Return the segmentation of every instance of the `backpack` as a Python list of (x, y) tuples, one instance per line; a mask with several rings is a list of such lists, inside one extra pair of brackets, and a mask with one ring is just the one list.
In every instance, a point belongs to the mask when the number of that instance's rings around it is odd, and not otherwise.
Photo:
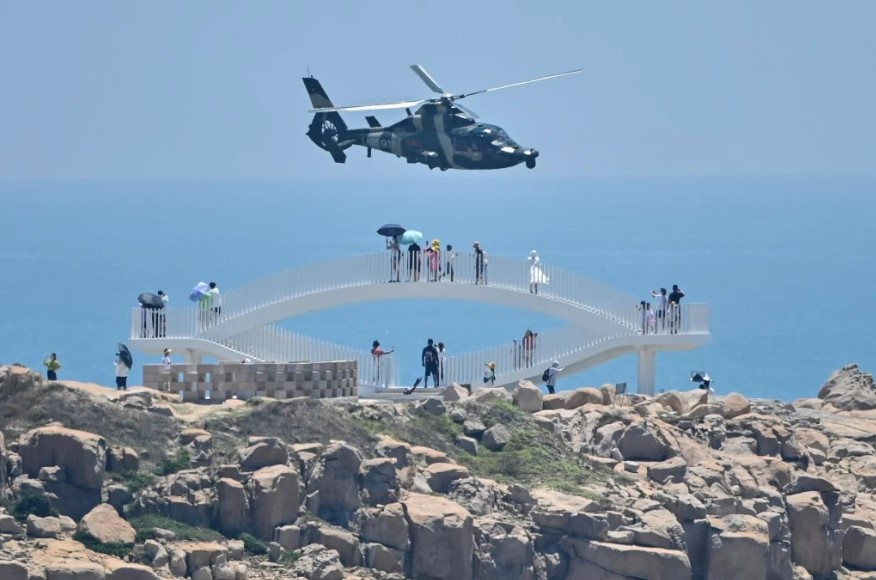
[(543, 372), (542, 379), (543, 382), (547, 382), (550, 378), (550, 367)]

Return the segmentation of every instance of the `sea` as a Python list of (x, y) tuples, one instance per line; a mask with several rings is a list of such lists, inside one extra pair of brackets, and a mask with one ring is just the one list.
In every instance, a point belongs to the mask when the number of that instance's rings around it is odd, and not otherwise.
[[(652, 290), (678, 283), (686, 293), (685, 301), (711, 305), (711, 343), (696, 350), (657, 354), (657, 390), (693, 388), (688, 378), (694, 368), (710, 373), (716, 392), (786, 400), (814, 396), (833, 370), (854, 362), (870, 373), (876, 366), (876, 177), (697, 177), (538, 179), (509, 172), (475, 176), (425, 173), (429, 178), (268, 181), (149, 181), (3, 182), (0, 192), (0, 364), (16, 362), (40, 369), (47, 353), (58, 353), (61, 379), (113, 384), (116, 344), (129, 338), (130, 312), (139, 293), (165, 291), (175, 306), (184, 305), (196, 281), (215, 281), (223, 291), (296, 266), (384, 249), (384, 239), (375, 233), (383, 223), (398, 223), (465, 250), (477, 239), (488, 253), (524, 258), (535, 248), (545, 263), (576, 271), (647, 300)], [(420, 374), (419, 353), (427, 338), (443, 341), (452, 355), (518, 340), (527, 328), (545, 332), (565, 323), (528, 312), (475, 303), (433, 300), (375, 302), (313, 313), (281, 322), (284, 327), (332, 342), (367, 349), (375, 339), (398, 352), (403, 380)], [(629, 355), (558, 381), (558, 390), (626, 381), (635, 385), (637, 360)], [(140, 382), (140, 364), (159, 362), (135, 350), (131, 383)]]

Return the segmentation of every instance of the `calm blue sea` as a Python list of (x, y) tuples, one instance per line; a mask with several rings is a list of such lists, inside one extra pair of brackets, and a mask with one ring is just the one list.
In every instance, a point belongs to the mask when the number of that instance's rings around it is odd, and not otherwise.
[[(658, 355), (658, 389), (687, 388), (690, 369), (700, 367), (712, 373), (718, 392), (737, 391), (753, 396), (789, 399), (814, 395), (832, 370), (852, 361), (876, 371), (876, 309), (873, 305), (876, 287), (876, 178), (787, 178), (617, 179), (554, 181), (536, 179), (521, 171), (516, 180), (512, 173), (471, 176), (431, 173), (422, 179), (276, 183), (254, 182), (186, 183), (0, 183), (0, 362), (20, 362), (38, 369), (45, 354), (56, 351), (63, 366), (59, 377), (111, 384), (115, 345), (129, 336), (129, 312), (140, 292), (164, 289), (174, 305), (186, 304), (189, 290), (197, 280), (215, 280), (223, 290), (301, 264), (383, 249), (376, 227), (394, 221), (465, 249), (478, 239), (489, 253), (523, 257), (536, 248), (543, 261), (577, 271), (646, 298), (652, 289), (677, 283), (687, 291), (687, 301), (711, 303), (713, 341), (696, 351)], [(469, 303), (436, 301), (378, 302), (318, 313), (283, 322), (289, 328), (330, 341), (367, 348), (375, 337), (400, 353), (403, 377), (419, 374), (419, 352), (426, 337), (444, 341), (452, 353), (474, 350), (520, 338), (525, 329), (548, 330), (562, 323), (529, 313)], [(560, 389), (635, 379), (635, 359), (630, 356), (562, 380)], [(134, 352), (135, 363), (156, 362)]]

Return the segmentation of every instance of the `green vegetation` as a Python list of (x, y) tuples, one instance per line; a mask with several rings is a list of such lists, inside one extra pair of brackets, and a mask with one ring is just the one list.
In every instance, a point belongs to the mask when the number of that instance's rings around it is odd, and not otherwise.
[(176, 539), (182, 541), (220, 541), (225, 539), (223, 535), (209, 528), (194, 527), (165, 516), (148, 514), (136, 517), (128, 521), (134, 528), (137, 535), (137, 542), (141, 543), (149, 539), (157, 539), (154, 529), (159, 528), (171, 531), (176, 535)]
[(170, 475), (178, 472), (182, 470), (190, 468), (191, 464), (191, 460), (189, 452), (185, 449), (181, 448), (172, 456), (167, 456), (163, 457), (159, 465), (156, 469), (156, 474), (162, 476)]
[(301, 556), (301, 552), (298, 550), (292, 550), (290, 551), (286, 551), (282, 553), (278, 562), (280, 564), (288, 567), (292, 565), (299, 560)]
[(263, 555), (268, 553), (268, 546), (260, 539), (248, 533), (245, 532), (239, 535), (238, 539), (243, 541), (245, 552), (252, 555)]
[(141, 491), (150, 485), (156, 478), (156, 474), (145, 471), (126, 471), (122, 472), (113, 472), (108, 474), (111, 480), (115, 482), (123, 485), (133, 494)]
[(29, 489), (25, 489), (19, 498), (10, 502), (7, 507), (11, 514), (19, 521), (25, 521), (28, 515), (32, 514), (38, 517), (58, 516), (58, 512), (53, 508), (47, 496), (43, 493)]
[(120, 542), (102, 542), (93, 537), (92, 535), (82, 531), (77, 531), (72, 538), (84, 545), (87, 549), (112, 556), (121, 559), (123, 559), (131, 553), (131, 546)]

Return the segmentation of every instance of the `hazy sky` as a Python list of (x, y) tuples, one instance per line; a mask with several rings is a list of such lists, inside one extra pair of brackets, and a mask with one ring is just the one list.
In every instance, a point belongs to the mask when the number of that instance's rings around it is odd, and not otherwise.
[[(31, 2), (0, 0), (0, 179), (257, 179), (412, 177), (430, 172), (379, 152), (369, 161), (361, 149), (352, 149), (346, 166), (337, 166), (305, 137), (309, 103), (300, 79), (310, 67), (337, 105), (431, 96), (408, 66), (420, 62), (448, 90), (469, 91), (578, 67), (585, 69), (582, 75), (470, 98), (466, 103), (486, 121), (502, 125), (519, 143), (542, 150), (537, 170), (510, 169), (521, 176), (788, 174), (876, 174), (876, 2), (869, 0), (830, 2), (787, 0), (731, 2), (561, 2), (483, 1), (471, 2), (325, 1)], [(400, 118), (396, 111), (377, 115), (385, 124)], [(350, 125), (365, 124), (361, 116), (349, 116)]]

